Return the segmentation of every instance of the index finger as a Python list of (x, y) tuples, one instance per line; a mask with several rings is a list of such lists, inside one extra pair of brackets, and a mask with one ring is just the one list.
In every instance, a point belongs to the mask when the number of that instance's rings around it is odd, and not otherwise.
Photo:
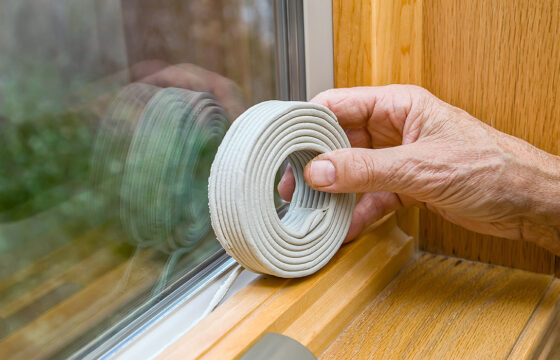
[(390, 85), (375, 87), (360, 87), (333, 89), (324, 91), (309, 101), (326, 106), (336, 115), (341, 126), (346, 129), (366, 128), (372, 136), (374, 143), (376, 139), (393, 145), (396, 136), (402, 137), (406, 123), (419, 117), (422, 111), (422, 105), (423, 101), (429, 93), (424, 89), (416, 86), (406, 85)]

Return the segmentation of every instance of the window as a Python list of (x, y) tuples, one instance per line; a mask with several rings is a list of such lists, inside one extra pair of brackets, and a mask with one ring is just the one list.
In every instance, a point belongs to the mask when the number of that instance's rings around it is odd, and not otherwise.
[(40, 1), (24, 0), (0, 3), (0, 201), (0, 358), (62, 358), (110, 338), (161, 302), (224, 256), (208, 222), (206, 185), (212, 158), (230, 121), (251, 105), (269, 99), (305, 99), (301, 48), (301, 3), (269, 0), (152, 1), (112, 0), (52, 0)]

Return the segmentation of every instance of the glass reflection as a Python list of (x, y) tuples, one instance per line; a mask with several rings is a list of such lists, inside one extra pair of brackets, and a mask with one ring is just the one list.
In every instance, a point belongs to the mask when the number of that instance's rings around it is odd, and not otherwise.
[(65, 357), (120, 322), (220, 248), (209, 223), (207, 185), (211, 162), (231, 121), (252, 104), (276, 97), (273, 2), (268, 0), (234, 1), (115, 1), (25, 0), (0, 3), (0, 194), (0, 358), (34, 358)]
[[(226, 113), (211, 94), (170, 87), (162, 89), (148, 84), (136, 83), (126, 87), (118, 93), (104, 116), (95, 142), (91, 172), (95, 199), (103, 199), (104, 207), (103, 216), (118, 216), (131, 244), (139, 249), (152, 248), (170, 255), (167, 264), (153, 293), (157, 294), (162, 290), (170, 273), (181, 256), (190, 253), (210, 232), (207, 188), (210, 165), (229, 124)], [(121, 210), (116, 214), (111, 213), (116, 209)]]

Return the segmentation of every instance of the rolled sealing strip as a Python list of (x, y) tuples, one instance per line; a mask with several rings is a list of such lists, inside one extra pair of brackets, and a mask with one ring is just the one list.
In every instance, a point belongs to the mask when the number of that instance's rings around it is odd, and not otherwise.
[[(305, 276), (316, 272), (329, 261), (341, 245), (348, 231), (355, 202), (355, 194), (331, 194), (312, 190), (303, 180), (303, 167), (318, 154), (351, 146), (332, 112), (323, 106), (302, 102), (267, 101), (254, 106), (241, 115), (233, 124), (221, 144), (211, 169), (209, 184), (209, 202), (212, 225), (218, 239), (226, 251), (242, 265), (251, 271), (288, 278)], [(274, 177), (285, 158), (291, 165), (294, 173), (296, 186), (288, 211), (282, 219), (278, 217), (274, 204)]]
[(223, 109), (210, 94), (174, 88), (166, 88), (158, 91), (147, 104), (141, 116), (131, 141), (127, 156), (121, 188), (121, 221), (135, 244), (142, 247), (154, 247), (169, 254), (179, 249), (184, 253), (195, 247), (208, 234), (210, 227), (207, 194), (210, 166), (218, 147), (230, 123)]

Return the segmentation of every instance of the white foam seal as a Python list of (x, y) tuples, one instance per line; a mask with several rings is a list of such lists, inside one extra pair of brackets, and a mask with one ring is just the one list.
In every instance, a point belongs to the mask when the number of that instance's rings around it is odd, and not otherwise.
[[(313, 190), (304, 182), (303, 171), (306, 164), (318, 154), (338, 149), (351, 147), (348, 139), (331, 111), (320, 105), (303, 102), (268, 101), (253, 106), (236, 119), (222, 141), (212, 165), (209, 182), (209, 204), (212, 226), (219, 241), (226, 251), (244, 267), (254, 272), (289, 278), (301, 277), (315, 273), (329, 261), (340, 247), (348, 231), (355, 202), (355, 194), (331, 194)], [(277, 214), (274, 202), (274, 179), (279, 168), (286, 158), (292, 166), (296, 184), (295, 191), (287, 213), (280, 219)]]

